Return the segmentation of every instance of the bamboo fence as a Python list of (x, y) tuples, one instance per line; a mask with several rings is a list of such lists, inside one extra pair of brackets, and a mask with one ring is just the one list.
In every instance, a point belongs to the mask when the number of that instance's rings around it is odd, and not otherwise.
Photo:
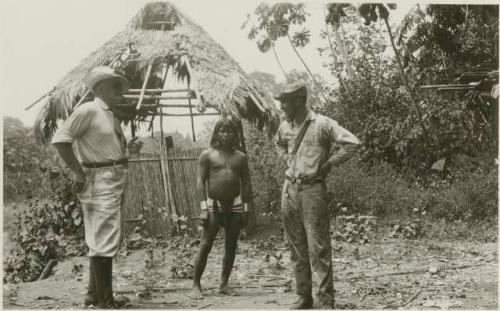
[[(133, 159), (129, 160), (129, 181), (125, 190), (123, 200), (123, 228), (125, 235), (129, 235), (137, 227), (155, 237), (167, 237), (172, 230), (172, 215), (188, 217), (188, 224), (196, 233), (199, 222), (195, 217), (199, 216), (200, 211), (197, 201), (196, 194), (197, 162), (201, 149), (195, 149), (186, 151), (171, 149), (161, 155), (150, 155), (146, 158)], [(164, 168), (168, 162), (168, 169)]]

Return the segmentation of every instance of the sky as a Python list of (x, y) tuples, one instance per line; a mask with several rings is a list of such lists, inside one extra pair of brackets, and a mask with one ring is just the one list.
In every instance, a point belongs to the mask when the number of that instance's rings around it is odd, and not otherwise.
[[(1, 0), (0, 6), (0, 100), (2, 107), (2, 114), (18, 118), (27, 126), (32, 126), (40, 104), (25, 112), (25, 108), (53, 87), (60, 79), (83, 59), (124, 28), (128, 22), (144, 4), (151, 1), (143, 0), (88, 0), (84, 1), (64, 0)], [(248, 0), (242, 1), (224, 0), (197, 1), (193, 0), (170, 1), (205, 29), (240, 65), (248, 73), (254, 71), (268, 72), (275, 75), (278, 81), (284, 78), (271, 52), (261, 53), (254, 42), (247, 39), (247, 30), (242, 30), (241, 25), (262, 1)], [(319, 31), (324, 28), (324, 6), (326, 2), (320, 1), (307, 1), (307, 9), (310, 13), (306, 27), (311, 30), (311, 43), (299, 51), (313, 72), (321, 75), (328, 81), (333, 79), (322, 65), (324, 60), (320, 57), (317, 48), (324, 45), (319, 38)], [(287, 42), (283, 39), (277, 42), (276, 51), (286, 72), (295, 69), (304, 70), (302, 65)], [(189, 130), (188, 119), (168, 123), (166, 130), (178, 130), (185, 133)], [(394, 21), (400, 20), (413, 3), (405, 2), (398, 5), (398, 9), (390, 14)], [(198, 121), (197, 131), (201, 126)]]

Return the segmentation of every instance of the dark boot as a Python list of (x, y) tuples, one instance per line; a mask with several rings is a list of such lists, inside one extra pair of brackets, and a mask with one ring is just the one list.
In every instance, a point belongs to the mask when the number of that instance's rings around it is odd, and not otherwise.
[(117, 309), (123, 306), (130, 301), (125, 296), (124, 299), (115, 299), (113, 295), (112, 284), (112, 257), (94, 257), (94, 267), (96, 283), (97, 299), (97, 307), (103, 309)]
[(94, 266), (92, 258), (90, 258), (89, 263), (89, 280), (87, 293), (84, 299), (84, 306), (87, 307), (91, 305), (97, 306), (97, 296), (95, 284), (95, 279)]
[(292, 305), (291, 305), (289, 309), (293, 310), (296, 309), (312, 309), (313, 303), (313, 298), (310, 296), (305, 297), (303, 296), (299, 296), (298, 300)]

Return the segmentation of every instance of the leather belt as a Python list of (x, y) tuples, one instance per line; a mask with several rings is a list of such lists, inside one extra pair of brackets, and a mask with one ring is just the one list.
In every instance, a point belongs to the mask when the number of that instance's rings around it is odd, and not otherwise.
[(291, 182), (293, 184), (305, 184), (310, 185), (318, 183), (323, 183), (324, 181), (323, 179), (319, 178), (308, 180), (304, 181), (299, 178), (294, 177), (285, 175), (285, 178)]
[(128, 159), (124, 158), (117, 161), (104, 162), (98, 163), (93, 163), (83, 162), (82, 165), (83, 167), (90, 168), (98, 168), (114, 166), (120, 165), (124, 165), (128, 163)]

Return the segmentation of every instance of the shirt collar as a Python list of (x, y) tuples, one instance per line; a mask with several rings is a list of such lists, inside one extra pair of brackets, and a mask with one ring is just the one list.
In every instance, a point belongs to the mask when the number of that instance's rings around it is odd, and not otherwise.
[(110, 107), (101, 99), (97, 97), (95, 97), (94, 101), (104, 110), (110, 110)]
[(309, 109), (308, 108), (308, 113), (305, 120), (310, 120), (312, 121), (316, 119), (316, 113)]
[[(303, 120), (305, 121), (309, 120), (314, 121), (316, 118), (316, 113), (314, 113), (311, 109), (307, 108), (307, 114), (305, 119)], [(289, 126), (293, 127), (294, 123), (293, 119), (292, 121), (286, 121), (289, 125)]]

